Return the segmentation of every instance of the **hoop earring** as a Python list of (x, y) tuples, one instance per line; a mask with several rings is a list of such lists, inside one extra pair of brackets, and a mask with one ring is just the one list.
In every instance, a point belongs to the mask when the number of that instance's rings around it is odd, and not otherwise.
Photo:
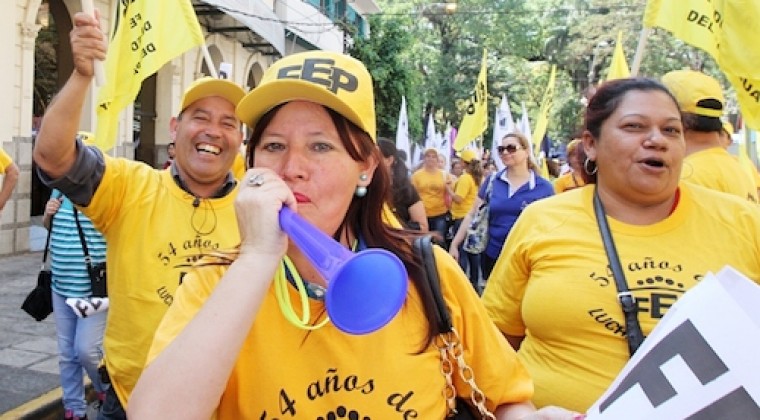
[[(592, 176), (596, 174), (598, 170), (598, 166), (596, 165), (595, 161), (591, 161), (587, 156), (583, 164), (583, 167), (584, 171), (587, 175)], [(593, 164), (593, 169), (589, 169), (589, 164)]]

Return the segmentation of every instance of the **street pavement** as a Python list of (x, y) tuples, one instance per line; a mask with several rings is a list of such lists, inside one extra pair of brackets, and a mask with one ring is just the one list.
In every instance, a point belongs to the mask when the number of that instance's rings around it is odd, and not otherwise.
[(42, 411), (61, 411), (56, 335), (54, 321), (52, 315), (39, 323), (19, 308), (26, 296), (35, 286), (42, 259), (42, 252), (27, 253), (0, 257), (0, 419), (41, 419), (50, 416)]

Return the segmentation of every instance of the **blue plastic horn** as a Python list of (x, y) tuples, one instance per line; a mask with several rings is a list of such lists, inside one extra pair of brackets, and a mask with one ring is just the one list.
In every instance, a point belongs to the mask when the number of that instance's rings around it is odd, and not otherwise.
[(357, 335), (369, 333), (381, 328), (393, 319), (400, 309), (406, 297), (408, 277), (405, 267), (396, 255), (384, 249), (371, 248), (356, 253), (352, 252), (287, 207), (282, 207), (279, 216), (279, 222), (281, 227), (308, 258), (327, 281), (327, 288), (325, 302), (328, 315), (335, 326), (344, 332)]

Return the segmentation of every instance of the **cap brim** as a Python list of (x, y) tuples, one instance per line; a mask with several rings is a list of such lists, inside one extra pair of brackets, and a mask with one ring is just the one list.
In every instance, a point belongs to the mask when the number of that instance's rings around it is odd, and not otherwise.
[(355, 124), (370, 135), (374, 139), (374, 134), (368, 132), (367, 127), (363, 126), (362, 119), (353, 109), (336, 95), (321, 87), (315, 86), (314, 83), (292, 79), (282, 79), (269, 82), (256, 88), (241, 100), (236, 109), (236, 113), (239, 119), (253, 129), (264, 114), (279, 105), (292, 101), (301, 100), (313, 102), (327, 107), (337, 112)]
[(191, 88), (185, 93), (181, 107), (182, 111), (198, 100), (208, 97), (218, 96), (227, 100), (236, 107), (245, 95), (245, 91), (240, 87), (234, 83), (225, 79), (209, 79), (198, 85)]

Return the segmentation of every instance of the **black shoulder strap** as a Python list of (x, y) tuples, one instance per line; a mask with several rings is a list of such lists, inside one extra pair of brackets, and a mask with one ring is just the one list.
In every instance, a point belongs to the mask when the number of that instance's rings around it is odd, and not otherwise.
[(618, 298), (625, 316), (626, 326), (626, 335), (628, 342), (630, 355), (632, 356), (645, 339), (638, 320), (638, 306), (628, 287), (615, 245), (613, 240), (604, 209), (598, 194), (598, 192), (595, 187), (593, 202), (596, 218), (616, 285), (618, 292)]
[[(52, 214), (50, 217), (45, 247), (43, 255), (41, 270), (44, 270), (46, 263), (49, 250), (49, 247), (52, 233), (55, 214)], [(59, 191), (58, 194), (53, 197), (59, 199), (63, 194)]]
[(423, 264), (425, 279), (430, 287), (437, 309), (436, 323), (438, 333), (446, 333), (452, 330), (452, 324), (449, 312), (442, 295), (438, 273), (433, 250), (433, 246), (430, 235), (415, 238), (413, 245), (415, 251), (420, 257)]
[(43, 256), (41, 269), (44, 270), (45, 268), (46, 263), (48, 255), (51, 237), (53, 226), (53, 217), (51, 216), (49, 223), (49, 227), (47, 233), (46, 241)]
[(79, 211), (74, 206), (73, 210), (74, 212), (74, 216), (77, 228), (80, 241), (84, 256), (84, 260), (91, 277), (92, 277), (92, 264), (91, 259), (82, 228), (78, 217)]

